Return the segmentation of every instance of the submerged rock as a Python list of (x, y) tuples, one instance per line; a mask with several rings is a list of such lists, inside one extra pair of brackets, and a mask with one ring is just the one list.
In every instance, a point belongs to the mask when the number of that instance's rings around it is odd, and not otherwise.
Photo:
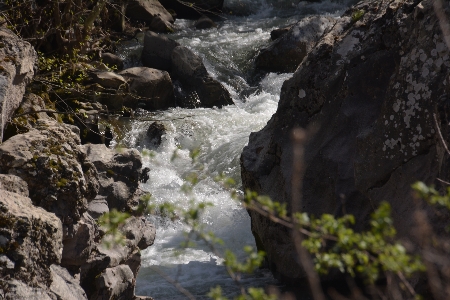
[(212, 20), (208, 17), (204, 15), (203, 15), (194, 23), (194, 27), (197, 29), (207, 29), (215, 27), (217, 27), (217, 24)]
[[(432, 184), (437, 177), (446, 179), (449, 167), (432, 119), (434, 113), (447, 140), (449, 130), (448, 108), (450, 55), (430, 0), (418, 1), (412, 0), (382, 1), (364, 1), (349, 9), (320, 40), (299, 66), (292, 78), (283, 83), (278, 109), (264, 129), (251, 135), (241, 157), (243, 188), (249, 188), (283, 203), (291, 202), (292, 156), (290, 134), (294, 127), (306, 128), (313, 125), (318, 127), (305, 150), (305, 173), (303, 181), (302, 210), (317, 216), (327, 212), (339, 216), (346, 213), (356, 216), (357, 229), (364, 228), (369, 216), (381, 201), (386, 200), (391, 204), (394, 223), (400, 236), (409, 237), (415, 208), (411, 193), (411, 184), (418, 179)], [(292, 283), (304, 278), (289, 231), (254, 212), (250, 212), (252, 229), (259, 246), (266, 251), (270, 268), (280, 278)], [(434, 225), (447, 224), (448, 219), (432, 214), (431, 218)], [(363, 12), (358, 20), (354, 12)]]
[(169, 75), (166, 71), (162, 71), (155, 69), (144, 67), (133, 67), (125, 70), (119, 73), (122, 76), (128, 81), (130, 94), (127, 95), (125, 99), (125, 105), (134, 109), (140, 106), (145, 109), (151, 111), (165, 109), (175, 106), (175, 100), (172, 81)]
[(156, 148), (160, 145), (162, 140), (162, 136), (166, 134), (166, 130), (165, 126), (161, 123), (157, 122), (153, 122), (148, 128), (146, 132), (146, 135), (149, 139), (151, 144)]
[(260, 69), (272, 72), (294, 72), (307, 54), (315, 45), (324, 32), (327, 29), (334, 25), (335, 21), (334, 18), (322, 16), (311, 16), (303, 19), (289, 28), (286, 33), (282, 34), (280, 38), (272, 42), (268, 47), (261, 50), (255, 60), (255, 66)]

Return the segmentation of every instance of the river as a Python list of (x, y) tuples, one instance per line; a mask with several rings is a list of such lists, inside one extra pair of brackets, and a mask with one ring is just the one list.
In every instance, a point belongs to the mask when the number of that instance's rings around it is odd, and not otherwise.
[[(230, 197), (230, 193), (213, 179), (221, 172), (232, 178), (241, 186), (239, 159), (243, 147), (247, 144), (250, 133), (262, 129), (276, 110), (281, 87), (284, 81), (292, 75), (269, 73), (259, 78), (253, 72), (252, 59), (260, 48), (269, 43), (271, 30), (286, 26), (308, 15), (315, 14), (340, 15), (348, 5), (348, 1), (326, 1), (317, 3), (277, 1), (274, 6), (262, 0), (226, 0), (225, 5), (233, 10), (243, 6), (252, 13), (247, 16), (231, 16), (216, 22), (219, 27), (206, 30), (193, 30), (193, 21), (177, 19), (178, 32), (169, 36), (201, 56), (210, 74), (222, 82), (229, 91), (235, 104), (221, 109), (188, 109), (174, 108), (162, 112), (145, 114), (146, 118), (160, 120), (167, 130), (160, 146), (156, 149), (144, 135), (151, 121), (132, 121), (126, 125), (126, 135), (115, 141), (140, 150), (149, 149), (155, 152), (153, 157), (144, 157), (144, 166), (151, 168), (150, 179), (140, 187), (152, 194), (152, 203), (169, 202), (187, 208), (190, 200), (211, 202), (215, 205), (208, 209), (202, 217), (202, 222), (225, 242), (225, 247), (232, 250), (242, 259), (245, 255), (242, 249), (246, 245), (256, 246), (250, 228), (250, 220), (246, 211)], [(198, 241), (196, 246), (180, 251), (179, 245), (184, 239), (184, 228), (181, 222), (150, 216), (157, 226), (157, 235), (154, 245), (142, 252), (142, 265), (137, 278), (136, 294), (150, 296), (157, 300), (186, 298), (173, 285), (165, 280), (154, 268), (172, 278), (198, 299), (205, 299), (211, 287), (221, 285), (225, 296), (237, 295), (239, 289), (226, 273), (222, 264), (222, 258), (217, 256), (204, 244)], [(203, 177), (194, 189), (192, 197), (187, 197), (181, 190), (186, 175), (195, 170), (189, 155), (193, 149), (200, 149), (199, 162), (204, 166)], [(263, 269), (250, 276), (242, 277), (243, 286), (278, 285), (268, 270)], [(128, 67), (139, 65), (139, 56), (142, 46), (134, 41), (125, 44), (120, 52)]]

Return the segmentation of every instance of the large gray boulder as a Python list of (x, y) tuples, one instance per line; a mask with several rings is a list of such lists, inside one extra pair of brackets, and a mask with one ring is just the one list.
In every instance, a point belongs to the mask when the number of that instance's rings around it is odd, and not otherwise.
[(13, 113), (19, 106), (22, 100), (23, 95), (25, 91), (25, 87), (31, 80), (34, 75), (34, 71), (37, 61), (37, 56), (35, 50), (29, 43), (24, 41), (19, 38), (11, 31), (3, 27), (0, 27), (0, 144), (3, 140), (3, 133), (6, 123), (11, 117)]
[(147, 67), (170, 72), (172, 63), (171, 58), (172, 51), (175, 47), (179, 46), (179, 43), (167, 37), (158, 34), (151, 31), (147, 31), (144, 36), (144, 45), (142, 53), (141, 58), (143, 65)]
[(103, 272), (96, 278), (94, 283), (96, 288), (96, 293), (90, 297), (90, 299), (97, 300), (115, 299), (120, 300), (126, 300), (133, 299), (134, 295), (135, 280), (133, 273), (129, 267), (125, 265), (119, 265), (119, 266), (107, 269)]
[[(384, 200), (391, 203), (394, 223), (400, 236), (410, 236), (415, 208), (411, 193), (411, 184), (418, 179), (433, 184), (437, 176), (447, 180), (448, 165), (433, 119), (435, 113), (447, 144), (449, 129), (448, 109), (450, 86), (450, 56), (431, 0), (406, 0), (394, 1), (362, 1), (346, 12), (301, 63), (291, 79), (283, 84), (278, 110), (261, 132), (251, 134), (248, 146), (244, 148), (241, 160), (243, 185), (282, 203), (289, 203), (291, 198), (292, 155), (290, 133), (293, 128), (314, 125), (319, 128), (311, 138), (305, 152), (302, 210), (317, 216), (327, 212), (338, 216), (346, 213), (355, 215), (358, 229), (365, 227), (370, 213)], [(287, 281), (296, 282), (304, 276), (298, 263), (289, 230), (268, 220), (255, 212), (250, 212), (252, 229), (259, 246), (266, 251), (269, 265), (277, 275)], [(437, 226), (442, 223), (434, 214), (431, 221)], [(358, 21), (353, 12), (365, 12)], [(448, 7), (442, 12), (449, 15)]]
[(307, 54), (316, 44), (319, 39), (326, 30), (333, 26), (336, 21), (333, 17), (319, 16), (310, 16), (301, 20), (289, 28), (286, 33), (280, 35), (280, 37), (274, 41), (267, 47), (262, 49), (255, 60), (255, 66), (260, 69), (272, 72), (294, 72), (303, 59)]
[(133, 21), (139, 21), (143, 22), (148, 26), (150, 30), (163, 33), (172, 32), (175, 30), (173, 17), (161, 4), (158, 0), (129, 0), (127, 4), (126, 11), (126, 16)]
[(9, 276), (14, 279), (25, 282), (29, 285), (45, 288), (50, 285), (52, 279), (50, 268), (51, 264), (59, 264), (61, 260), (62, 244), (63, 234), (61, 221), (52, 213), (48, 212), (41, 208), (33, 206), (30, 199), (21, 195), (0, 189), (0, 248), (1, 252), (0, 265), (0, 277)]
[[(195, 101), (183, 106), (204, 107), (220, 107), (233, 104), (233, 102), (229, 93), (222, 84), (209, 75), (200, 57), (187, 48), (182, 46), (177, 46), (172, 52), (171, 58), (172, 60), (172, 73), (173, 77), (180, 81), (184, 92), (188, 95), (187, 98), (194, 98)], [(183, 99), (181, 102), (188, 102)]]
[(136, 108), (137, 106), (141, 106), (146, 109), (151, 111), (165, 109), (175, 106), (175, 100), (173, 86), (171, 79), (168, 73), (165, 71), (144, 67), (133, 67), (120, 72), (119, 74), (128, 81), (130, 95), (129, 93), (125, 99), (125, 106)]
[(38, 119), (36, 127), (26, 133), (12, 137), (0, 145), (0, 173), (15, 175), (24, 180), (28, 185), (30, 196), (34, 204), (54, 213), (63, 221), (64, 225), (70, 226), (80, 219), (87, 208), (87, 202), (95, 198), (99, 188), (96, 169), (92, 163), (86, 159), (85, 155), (80, 149), (79, 129), (77, 127), (59, 123), (55, 121)]

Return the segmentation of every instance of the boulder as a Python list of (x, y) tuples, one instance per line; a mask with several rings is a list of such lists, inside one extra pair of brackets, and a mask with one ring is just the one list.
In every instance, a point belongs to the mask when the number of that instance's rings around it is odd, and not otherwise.
[(80, 149), (79, 128), (49, 120), (38, 120), (36, 127), (26, 133), (12, 137), (0, 145), (0, 173), (15, 175), (24, 180), (28, 185), (30, 196), (34, 204), (54, 213), (62, 220), (65, 225), (76, 223), (87, 209), (87, 202), (95, 198), (99, 188), (97, 173), (93, 164), (87, 160), (85, 155)]
[[(329, 32), (323, 35), (316, 46), (304, 59), (292, 77), (283, 84), (278, 109), (264, 129), (250, 135), (249, 144), (244, 148), (241, 158), (243, 186), (269, 196), (282, 203), (289, 203), (291, 198), (292, 155), (290, 133), (293, 128), (314, 126), (318, 127), (305, 150), (302, 210), (317, 216), (327, 212), (339, 216), (347, 213), (355, 216), (358, 230), (365, 226), (370, 215), (381, 201), (386, 200), (391, 204), (394, 224), (400, 237), (410, 237), (415, 207), (410, 185), (418, 179), (430, 184), (438, 177), (448, 181), (448, 163), (434, 123), (434, 113), (448, 145), (449, 121), (447, 116), (450, 90), (450, 56), (431, 0), (406, 0), (394, 1), (382, 0), (377, 2), (363, 1), (346, 11)], [(278, 277), (293, 283), (304, 277), (297, 260), (289, 230), (268, 220), (255, 212), (250, 212), (252, 230), (258, 245), (266, 251), (269, 266)], [(433, 225), (443, 228), (447, 221), (434, 214), (429, 214)], [(363, 15), (357, 20), (354, 13), (362, 11)]]
[(126, 265), (120, 265), (116, 267), (109, 268), (104, 271), (96, 278), (94, 283), (96, 291), (94, 295), (88, 299), (102, 300), (105, 299), (111, 299), (124, 300), (133, 299), (134, 295), (135, 281), (133, 273), (130, 268)]
[(0, 296), (2, 296), (2, 299), (9, 300), (19, 300), (17, 299), (26, 300), (54, 300), (56, 296), (53, 294), (48, 292), (46, 289), (38, 287), (31, 287), (23, 282), (13, 279), (9, 280), (3, 280), (0, 284)]
[(96, 72), (91, 72), (90, 75), (92, 82), (96, 83), (100, 85), (105, 88), (110, 89), (118, 90), (122, 85), (126, 85), (127, 83), (125, 79), (125, 78), (120, 75), (113, 72), (105, 71), (94, 71)]
[(0, 27), (0, 144), (3, 140), (3, 133), (6, 123), (11, 117), (14, 112), (19, 106), (22, 100), (25, 91), (25, 87), (31, 80), (34, 75), (34, 71), (37, 63), (37, 55), (34, 49), (29, 43), (22, 40), (11, 31), (3, 27)]
[(31, 286), (39, 286), (44, 288), (49, 286), (51, 282), (51, 277), (50, 266), (53, 264), (59, 264), (61, 260), (61, 255), (63, 234), (61, 221), (52, 213), (48, 212), (41, 208), (33, 206), (30, 199), (21, 195), (4, 190), (0, 190), (0, 251), (2, 255), (0, 262), (0, 276), (3, 278), (8, 275), (12, 278), (25, 282)]
[(88, 213), (84, 213), (80, 220), (70, 228), (66, 229), (63, 251), (61, 265), (65, 267), (71, 268), (75, 266), (78, 267), (86, 263), (92, 255), (92, 251), (96, 249), (97, 245), (101, 238), (100, 231), (96, 222)]
[(153, 31), (165, 33), (174, 31), (174, 25), (173, 27), (174, 20), (172, 16), (161, 4), (158, 0), (131, 0), (127, 2), (126, 12), (126, 16), (133, 21), (138, 21), (143, 22)]
[(146, 136), (149, 138), (150, 142), (154, 148), (156, 148), (160, 145), (162, 140), (162, 136), (166, 134), (166, 130), (165, 126), (161, 123), (157, 122), (153, 122), (148, 128), (146, 132)]
[(175, 41), (164, 36), (158, 34), (151, 31), (147, 31), (144, 36), (144, 44), (142, 53), (141, 58), (143, 65), (147, 67), (170, 72), (171, 70), (171, 56), (172, 52), (175, 47), (179, 46), (179, 43)]
[(127, 187), (133, 194), (138, 188), (142, 165), (140, 153), (135, 149), (127, 149), (121, 148), (116, 151), (108, 148), (104, 145), (100, 144), (87, 144), (82, 146), (81, 145), (81, 150), (94, 165), (98, 171), (101, 188), (98, 194), (102, 195), (104, 190), (113, 182), (117, 181), (121, 181), (125, 183)]
[(272, 72), (294, 72), (307, 54), (315, 45), (324, 32), (326, 30), (334, 25), (335, 21), (332, 17), (318, 16), (311, 16), (303, 19), (294, 25), (284, 34), (278, 39), (272, 42), (268, 47), (261, 50), (255, 60), (255, 66), (259, 69)]
[(187, 48), (182, 46), (177, 46), (172, 53), (172, 75), (181, 82), (182, 88), (188, 95), (194, 94), (194, 97), (197, 101), (193, 103), (193, 107), (221, 107), (227, 105), (234, 104), (228, 91), (223, 87), (221, 83), (211, 77), (208, 73), (200, 57)]
[(122, 59), (118, 56), (114, 54), (110, 53), (101, 53), (100, 58), (103, 63), (112, 68), (114, 68), (120, 71), (121, 70), (124, 68), (124, 63)]
[(22, 179), (19, 177), (14, 175), (0, 174), (0, 190), (5, 190), (14, 193), (18, 194), (25, 197), (29, 197), (29, 192), (27, 183)]
[(125, 105), (132, 108), (137, 108), (138, 105), (148, 110), (155, 110), (166, 109), (175, 105), (175, 102), (173, 86), (170, 76), (167, 72), (145, 67), (133, 67), (125, 70), (119, 73), (124, 78), (128, 81), (130, 94), (125, 98)]
[(194, 27), (197, 29), (207, 29), (215, 27), (217, 27), (217, 24), (212, 20), (208, 17), (204, 15), (203, 15), (194, 23)]
[(178, 18), (187, 19), (198, 19), (203, 13), (210, 14), (215, 14), (220, 13), (224, 3), (224, 0), (193, 0), (188, 3), (191, 5), (186, 5), (176, 0), (160, 0), (161, 4), (167, 9), (174, 10)]
[(52, 276), (52, 282), (49, 288), (50, 292), (56, 295), (57, 299), (72, 300), (79, 300), (88, 299), (84, 291), (76, 280), (70, 274), (66, 269), (61, 267), (57, 265), (51, 265), (50, 268)]

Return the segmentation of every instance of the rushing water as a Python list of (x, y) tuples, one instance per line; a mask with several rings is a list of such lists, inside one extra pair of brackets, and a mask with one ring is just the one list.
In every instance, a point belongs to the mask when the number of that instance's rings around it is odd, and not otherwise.
[[(168, 128), (161, 145), (156, 149), (144, 135), (151, 121), (135, 121), (128, 124), (127, 131), (121, 142), (141, 150), (150, 149), (155, 150), (155, 157), (144, 157), (144, 165), (151, 169), (149, 181), (141, 187), (151, 193), (153, 203), (170, 202), (183, 207), (189, 207), (189, 200), (213, 202), (214, 206), (208, 209), (201, 219), (208, 228), (225, 241), (226, 247), (234, 251), (241, 259), (246, 256), (242, 250), (244, 245), (255, 245), (250, 229), (250, 220), (246, 211), (230, 197), (230, 193), (212, 179), (221, 172), (241, 183), (239, 161), (241, 151), (248, 141), (250, 132), (260, 130), (276, 110), (282, 83), (292, 75), (270, 73), (254, 84), (252, 70), (252, 59), (259, 48), (268, 44), (271, 30), (291, 24), (309, 14), (328, 14), (339, 15), (348, 3), (336, 2), (306, 3), (276, 2), (275, 7), (261, 0), (230, 0), (224, 4), (234, 10), (243, 6), (252, 12), (249, 16), (243, 17), (232, 16), (218, 22), (218, 28), (198, 31), (193, 29), (193, 21), (177, 20), (176, 24), (180, 30), (169, 37), (188, 47), (201, 56), (210, 74), (222, 82), (230, 92), (235, 104), (221, 109), (186, 109), (174, 108), (163, 112), (146, 114), (147, 119), (159, 120)], [(222, 265), (222, 258), (217, 256), (205, 245), (198, 241), (196, 246), (179, 252), (179, 245), (185, 239), (181, 222), (152, 217), (157, 227), (157, 236), (154, 245), (142, 252), (142, 265), (137, 280), (136, 294), (152, 296), (156, 299), (185, 299), (183, 295), (160, 275), (154, 268), (172, 278), (199, 299), (205, 298), (211, 287), (221, 285), (225, 295), (232, 296), (240, 291), (227, 275)], [(194, 189), (192, 197), (188, 197), (181, 192), (185, 176), (195, 170), (188, 153), (194, 149), (200, 149), (199, 161), (204, 167), (202, 179)], [(260, 286), (277, 283), (268, 271), (261, 270), (250, 276), (242, 278), (244, 286)], [(130, 43), (121, 50), (128, 66), (136, 66), (141, 46)]]

